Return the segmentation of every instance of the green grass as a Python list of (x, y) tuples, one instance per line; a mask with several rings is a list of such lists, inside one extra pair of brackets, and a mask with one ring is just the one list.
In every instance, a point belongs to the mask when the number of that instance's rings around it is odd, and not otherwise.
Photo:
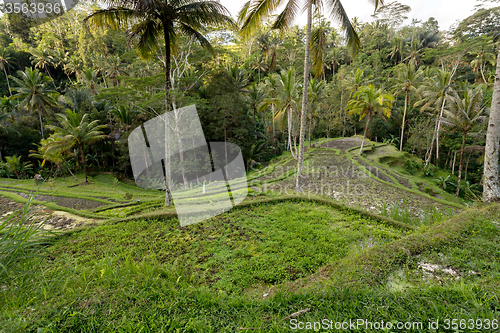
[[(378, 223), (373, 219), (346, 211), (338, 211), (324, 205), (295, 202), (283, 202), (250, 206), (224, 214), (216, 219), (181, 229), (174, 218), (146, 222), (141, 220), (102, 225), (61, 235), (49, 249), (57, 256), (50, 258), (31, 281), (20, 289), (10, 284), (0, 294), (0, 332), (64, 332), (237, 332), (241, 328), (257, 328), (256, 332), (291, 332), (289, 320), (281, 320), (290, 314), (306, 308), (311, 310), (295, 319), (301, 321), (321, 321), (324, 317), (334, 322), (360, 318), (373, 321), (418, 321), (427, 325), (430, 320), (439, 319), (442, 326), (445, 318), (470, 319), (497, 319), (500, 311), (498, 297), (500, 270), (500, 247), (499, 206), (490, 206), (457, 215), (449, 220), (406, 234)], [(417, 262), (423, 261), (435, 263), (440, 259), (460, 273), (461, 279), (430, 278), (423, 279)], [(395, 289), (388, 281), (395, 272), (402, 281), (403, 289)], [(299, 267), (293, 275), (283, 267)], [(476, 275), (466, 275), (469, 270), (476, 271)], [(442, 327), (438, 332), (453, 332)]]

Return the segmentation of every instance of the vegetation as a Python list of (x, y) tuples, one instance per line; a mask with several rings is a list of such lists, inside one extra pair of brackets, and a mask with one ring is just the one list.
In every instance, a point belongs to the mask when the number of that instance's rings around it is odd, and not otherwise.
[[(481, 0), (473, 13), (446, 31), (435, 18), (408, 22), (412, 7), (393, 1), (369, 1), (375, 13), (370, 23), (347, 17), (341, 1), (249, 0), (234, 19), (221, 3), (203, 0), (113, 1), (85, 3), (40, 22), (21, 13), (4, 13), (0, 18), (0, 320), (0, 332), (233, 332), (237, 331), (278, 332), (295, 331), (294, 323), (316, 322), (322, 317), (339, 323), (356, 317), (371, 321), (424, 323), (404, 331), (430, 331), (431, 322), (440, 321), (439, 331), (465, 331), (464, 322), (477, 332), (498, 330), (500, 265), (500, 205), (478, 201), (499, 201), (498, 169), (500, 133), (500, 7), (482, 8), (497, 0)], [(180, 120), (183, 106), (195, 105), (206, 142), (228, 142), (241, 148), (249, 195), (231, 210), (196, 224), (180, 227), (171, 189), (184, 188), (186, 196), (201, 190), (190, 187), (189, 177), (199, 179), (198, 152), (184, 154), (182, 147), (195, 147), (194, 140), (178, 140), (171, 155), (166, 156), (151, 187), (164, 190), (142, 189), (135, 184), (127, 139), (147, 122), (155, 124), (166, 111)], [(292, 25), (302, 9), (308, 17), (306, 26)], [(446, 328), (445, 318), (456, 318), (459, 326)], [(169, 176), (178, 171), (183, 177), (175, 184)], [(218, 184), (204, 182), (203, 193)], [(167, 122), (168, 129), (180, 134), (180, 129)], [(209, 197), (214, 200), (227, 195), (225, 191)], [(363, 327), (360, 331), (373, 332), (380, 330)], [(234, 190), (229, 192), (231, 201), (236, 202)], [(147, 136), (145, 146), (155, 145)]]

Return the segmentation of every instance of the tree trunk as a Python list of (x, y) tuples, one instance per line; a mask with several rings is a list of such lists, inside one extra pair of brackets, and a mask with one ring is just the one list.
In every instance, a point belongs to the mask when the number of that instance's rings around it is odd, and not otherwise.
[(80, 154), (80, 158), (83, 168), (85, 178), (85, 182), (88, 182), (87, 175), (86, 162), (83, 149), (83, 145), (79, 145)]
[(170, 186), (171, 185), (170, 180), (170, 131), (167, 114), (170, 110), (170, 99), (171, 101), (170, 92), (171, 87), (170, 76), (170, 38), (168, 30), (168, 22), (162, 21), (163, 25), (165, 44), (165, 102), (166, 106), (165, 125), (165, 178), (166, 176), (165, 183), (166, 189), (165, 200), (165, 204), (167, 207), (171, 205), (172, 201)]
[[(312, 120), (310, 117), (309, 122), (308, 137), (309, 146), (311, 149), (311, 130), (312, 124)], [(312, 113), (311, 116), (312, 118)]]
[(370, 123), (371, 119), (371, 115), (370, 112), (367, 116), (366, 126), (365, 129), (362, 143), (360, 149), (358, 155), (360, 155), (361, 157), (363, 149), (365, 140), (366, 138), (367, 133)]
[(436, 166), (438, 166), (439, 154), (439, 139), (441, 119), (443, 114), (446, 101), (447, 94), (445, 92), (445, 94), (442, 106), (438, 120), (436, 132)]
[(39, 114), (39, 118), (41, 126), (41, 131), (42, 139), (44, 139), (43, 125), (41, 112), (39, 109), (38, 114)]
[(288, 118), (288, 143), (289, 149), (294, 159), (297, 160), (298, 157), (296, 155), (292, 146), (292, 134), (291, 136), (292, 128), (292, 108), (289, 109)]
[(273, 119), (272, 117), (273, 134), (273, 139), (272, 141), (274, 146), (275, 142), (275, 118), (274, 120), (275, 114), (275, 105), (274, 103), (271, 105), (272, 109), (272, 115)]
[(500, 198), (500, 191), (498, 181), (498, 164), (499, 154), (500, 132), (500, 46), (499, 46), (495, 79), (494, 88), (486, 139), (485, 155), (483, 180), (484, 182), (483, 201), (489, 202), (494, 201), (498, 201)]
[(468, 167), (470, 160), (470, 159), (472, 152), (470, 152), (468, 156), (468, 158), (466, 164), (464, 175), (464, 182), (468, 181), (467, 180), (467, 175)]
[(3, 66), (4, 73), (6, 78), (9, 91), (10, 96), (12, 96), (12, 94), (9, 81), (8, 78), (8, 77), (5, 66)]
[(403, 117), (401, 134), (400, 145), (400, 151), (402, 151), (403, 144), (403, 140), (405, 124), (407, 109), (409, 95), (408, 91), (405, 96), (405, 102), (404, 113)]
[(310, 63), (310, 45), (311, 37), (312, 15), (312, 0), (307, 0), (307, 25), (306, 34), (305, 49), (304, 70), (303, 93), (301, 115), (301, 122), (299, 138), (299, 151), (297, 172), (296, 183), (296, 192), (298, 193), (302, 192), (301, 185), (301, 181), (303, 165), (304, 153), (304, 141), (305, 137), (306, 115), (307, 106), (308, 90), (308, 84)]
[(466, 133), (463, 133), (463, 137), (461, 150), (460, 157), (459, 167), (458, 174), (457, 188), (455, 196), (458, 197), (459, 195), (460, 189), (461, 179), (463, 164), (463, 157), (465, 145)]

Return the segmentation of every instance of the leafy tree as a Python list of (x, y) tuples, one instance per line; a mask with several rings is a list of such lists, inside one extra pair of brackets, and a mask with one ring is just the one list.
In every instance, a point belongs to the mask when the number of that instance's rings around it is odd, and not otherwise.
[(17, 77), (9, 77), (19, 86), (12, 89), (17, 93), (12, 96), (12, 98), (21, 100), (19, 107), (26, 107), (29, 112), (33, 113), (37, 112), (39, 116), (40, 126), (42, 138), (44, 137), (43, 129), (42, 114), (46, 114), (57, 105), (56, 96), (58, 95), (56, 91), (49, 89), (46, 85), (53, 80), (47, 76), (43, 76), (37, 69), (33, 70), (30, 68), (26, 68), (25, 71), (17, 71)]
[(85, 182), (88, 182), (85, 156), (84, 152), (87, 145), (94, 143), (105, 138), (101, 130), (105, 128), (105, 125), (99, 125), (97, 120), (90, 122), (88, 120), (88, 114), (82, 115), (68, 109), (64, 114), (55, 114), (60, 126), (48, 125), (47, 128), (52, 129), (57, 136), (57, 141), (54, 141), (47, 150), (47, 154), (53, 151), (67, 151), (76, 145), (81, 165), (83, 169), (85, 177)]
[(448, 109), (444, 111), (444, 115), (442, 119), (443, 123), (461, 132), (462, 136), (462, 143), (460, 153), (460, 157), (458, 177), (456, 196), (458, 197), (460, 190), (460, 186), (463, 163), (463, 158), (467, 135), (474, 131), (479, 129), (486, 117), (484, 115), (485, 109), (482, 105), (483, 101), (483, 93), (481, 88), (478, 88), (474, 91), (468, 89), (463, 99), (454, 91), (447, 97), (449, 104)]
[(10, 96), (12, 96), (12, 92), (11, 92), (9, 80), (6, 69), (7, 65), (9, 65), (10, 62), (12, 58), (10, 57), (9, 53), (6, 48), (4, 48), (0, 50), (0, 67), (4, 73), (8, 87), (9, 92)]
[(382, 93), (381, 89), (377, 90), (373, 84), (362, 87), (354, 94), (353, 99), (350, 100), (347, 107), (351, 114), (356, 114), (360, 115), (360, 120), (366, 117), (367, 119), (362, 144), (359, 153), (360, 156), (363, 150), (364, 142), (372, 119), (375, 114), (380, 113), (389, 118), (392, 107), (393, 97), (389, 94)]
[[(153, 2), (145, 0), (140, 0), (131, 2), (126, 0), (106, 0), (102, 3), (108, 8), (96, 11), (84, 20), (101, 27), (108, 26), (114, 29), (121, 27), (130, 27), (130, 39), (138, 39), (137, 48), (141, 56), (148, 57), (157, 52), (161, 46), (161, 38), (164, 42), (165, 78), (165, 102), (166, 112), (170, 111), (171, 105), (171, 82), (170, 78), (171, 68), (171, 50), (175, 48), (179, 34), (193, 37), (204, 47), (212, 50), (210, 43), (202, 34), (210, 25), (219, 26), (233, 25), (233, 21), (228, 15), (226, 8), (216, 1), (178, 0), (164, 0)], [(171, 202), (170, 191), (167, 185), (165, 204), (169, 206)]]

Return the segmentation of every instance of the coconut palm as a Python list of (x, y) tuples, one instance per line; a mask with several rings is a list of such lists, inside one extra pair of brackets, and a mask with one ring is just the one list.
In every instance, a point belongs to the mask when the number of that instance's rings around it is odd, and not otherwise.
[[(277, 17), (273, 26), (276, 29), (283, 29), (291, 26), (299, 11), (300, 7), (298, 0), (251, 0), (246, 2), (239, 14), (239, 21), (241, 24), (241, 32), (243, 36), (247, 37), (259, 28), (262, 21), (268, 17), (279, 7), (284, 4), (284, 9)], [(301, 188), (300, 184), (302, 173), (304, 154), (304, 145), (306, 121), (306, 116), (308, 92), (308, 84), (310, 67), (310, 52), (313, 4), (315, 11), (319, 12), (323, 5), (322, 1), (306, 0), (303, 8), (307, 11), (307, 19), (305, 48), (304, 69), (303, 92), (301, 109), (299, 143), (299, 151), (296, 184), (296, 191), (301, 193)], [(347, 37), (347, 45), (350, 50), (352, 55), (356, 55), (360, 46), (360, 41), (353, 26), (352, 26), (340, 0), (327, 0), (325, 3), (331, 15), (340, 22), (341, 26)], [(379, 4), (383, 4), (383, 0), (370, 0), (375, 6), (375, 10), (378, 8)]]
[(500, 44), (498, 50), (495, 79), (489, 120), (487, 130), (485, 151), (484, 172), (483, 178), (484, 180), (483, 200), (486, 201), (500, 200), (500, 190), (498, 180), (498, 164), (499, 154), (500, 132)]
[[(52, 149), (48, 151), (51, 146), (56, 142), (61, 141), (62, 137), (57, 134), (53, 134), (46, 139), (42, 139), (38, 145), (36, 150), (30, 150), (29, 156), (38, 158), (42, 160), (41, 166), (43, 167), (47, 161), (51, 163), (51, 172), (52, 174), (56, 173), (61, 170), (61, 164), (64, 162), (68, 171), (75, 180), (76, 181), (77, 179), (72, 172), (66, 159), (65, 156), (66, 155), (70, 156), (75, 154), (67, 150), (56, 149)], [(54, 172), (53, 167), (57, 167)]]
[(26, 107), (28, 111), (33, 113), (37, 112), (39, 116), (42, 139), (44, 138), (42, 114), (46, 114), (57, 105), (57, 92), (48, 88), (48, 83), (53, 80), (47, 76), (43, 76), (37, 69), (33, 70), (30, 68), (26, 68), (25, 71), (17, 71), (17, 77), (9, 77), (19, 86), (12, 89), (17, 93), (12, 96), (12, 98), (21, 100), (19, 107)]
[(361, 87), (354, 95), (347, 105), (347, 110), (350, 110), (350, 114), (356, 114), (360, 115), (360, 120), (366, 117), (367, 119), (363, 139), (360, 150), (358, 154), (361, 155), (363, 150), (364, 142), (373, 117), (376, 113), (381, 113), (387, 117), (390, 117), (393, 100), (393, 95), (382, 93), (381, 89), (377, 89), (372, 83), (370, 85)]
[[(234, 23), (225, 7), (216, 1), (194, 0), (161, 0), (157, 1), (141, 0), (130, 1), (126, 0), (103, 0), (103, 4), (107, 8), (96, 11), (84, 20), (99, 27), (108, 26), (114, 29), (121, 27), (130, 29), (130, 40), (138, 39), (137, 48), (141, 56), (146, 58), (159, 51), (163, 41), (165, 72), (165, 106), (167, 113), (171, 108), (171, 51), (174, 50), (180, 34), (193, 38), (199, 42), (201, 46), (213, 51), (209, 42), (202, 34), (207, 31), (207, 26), (233, 26)], [(170, 191), (167, 185), (165, 203), (168, 207), (171, 202)], [(166, 170), (168, 183), (170, 171)], [(168, 162), (164, 164), (169, 168)]]
[(308, 116), (309, 123), (308, 138), (309, 143), (309, 147), (311, 147), (311, 137), (312, 125), (313, 119), (318, 119), (319, 117), (315, 107), (317, 102), (321, 100), (321, 95), (325, 87), (325, 81), (314, 79), (310, 79), (308, 91), (310, 98), (310, 112)]
[(460, 185), (462, 173), (464, 149), (465, 149), (466, 137), (481, 126), (486, 118), (484, 115), (486, 109), (482, 106), (483, 100), (483, 93), (481, 87), (480, 87), (475, 90), (468, 89), (463, 99), (459, 96), (457, 92), (453, 91), (447, 96), (448, 104), (448, 109), (444, 111), (444, 114), (441, 120), (445, 125), (449, 126), (462, 133), (462, 143), (461, 147), (456, 197), (458, 197), (460, 190)]
[(37, 48), (31, 50), (32, 55), (30, 59), (35, 68), (39, 68), (43, 69), (52, 80), (52, 84), (54, 85), (54, 88), (56, 88), (55, 83), (50, 74), (48, 67), (54, 65), (56, 61), (55, 60), (52, 54), (52, 52), (44, 50), (41, 46)]
[(48, 125), (47, 128), (52, 129), (57, 136), (58, 140), (52, 143), (47, 150), (47, 154), (53, 151), (67, 151), (76, 146), (81, 165), (83, 169), (85, 177), (85, 182), (88, 182), (86, 164), (84, 152), (86, 146), (100, 140), (106, 137), (101, 130), (107, 126), (103, 125), (99, 125), (97, 120), (90, 122), (88, 120), (88, 114), (82, 115), (68, 109), (64, 114), (55, 114), (60, 126)]
[(423, 71), (420, 69), (416, 71), (415, 66), (403, 64), (398, 68), (397, 73), (397, 77), (392, 81), (395, 83), (395, 87), (394, 87), (396, 91), (403, 91), (405, 95), (405, 103), (401, 128), (400, 151), (402, 151), (406, 117), (408, 106), (411, 100), (411, 94), (412, 92), (418, 95), (416, 86), (422, 81), (423, 77)]
[(292, 131), (293, 111), (297, 109), (298, 105), (297, 101), (300, 85), (296, 80), (295, 69), (292, 67), (286, 71), (282, 71), (278, 81), (278, 92), (276, 97), (267, 99), (262, 103), (262, 107), (266, 107), (270, 105), (275, 104), (278, 111), (275, 115), (273, 121), (277, 121), (278, 125), (281, 130), (284, 130), (285, 126), (285, 119), (287, 119), (288, 137), (288, 145), (293, 157), (297, 160), (297, 155), (292, 146)]
[[(271, 104), (272, 120), (272, 132), (273, 144), (275, 139), (275, 119), (276, 103), (272, 102), (272, 101), (277, 95), (279, 87), (279, 80), (280, 76), (275, 73), (271, 73), (266, 79), (264, 84), (267, 89), (266, 90), (267, 98), (271, 100), (270, 106)], [(269, 106), (269, 103), (266, 104), (266, 100), (263, 101), (265, 102), (261, 104), (261, 109)]]
[(391, 54), (391, 59), (395, 56), (399, 56), (400, 60), (399, 63), (403, 63), (403, 57), (404, 51), (406, 47), (406, 43), (404, 38), (400, 36), (395, 36), (391, 39), (390, 43), (392, 47)]
[(4, 48), (0, 50), (0, 67), (4, 73), (4, 75), (5, 75), (8, 87), (10, 96), (12, 96), (12, 91), (11, 93), (10, 85), (6, 69), (7, 65), (9, 65), (11, 58), (6, 48)]
[(440, 120), (444, 111), (447, 100), (447, 97), (452, 81), (453, 74), (443, 69), (441, 69), (434, 72), (432, 77), (428, 78), (419, 89), (419, 92), (423, 99), (415, 103), (415, 106), (422, 106), (421, 111), (425, 111), (430, 108), (434, 108), (436, 115), (436, 122), (435, 129), (431, 143), (431, 144), (425, 158), (425, 167), (429, 164), (432, 154), (434, 142), (436, 140), (436, 162), (439, 157), (439, 140)]
[(480, 72), (482, 78), (484, 83), (487, 83), (484, 73), (485, 68), (488, 63), (495, 67), (496, 62), (495, 55), (495, 54), (489, 50), (485, 48), (482, 48), (481, 50), (474, 52), (469, 52), (469, 54), (475, 56), (475, 57), (470, 63), (473, 68), (474, 73), (479, 72)]

